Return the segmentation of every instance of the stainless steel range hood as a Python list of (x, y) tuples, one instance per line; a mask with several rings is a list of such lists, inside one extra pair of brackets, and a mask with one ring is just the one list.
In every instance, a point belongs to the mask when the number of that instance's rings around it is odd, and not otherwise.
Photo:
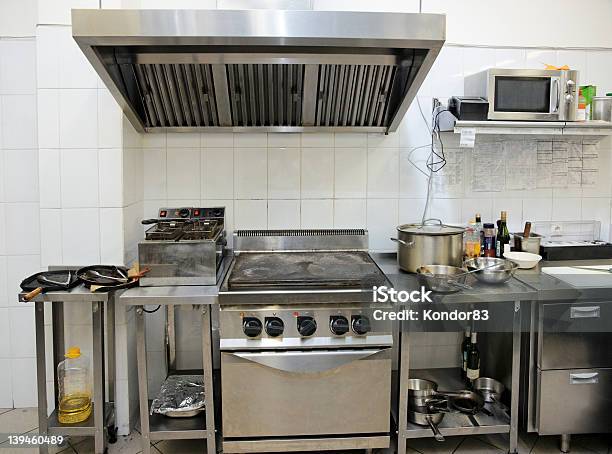
[(344, 12), (257, 10), (242, 11), (208, 10), (72, 10), (72, 21), (74, 38), (137, 130), (149, 132), (164, 131), (274, 131), (297, 132), (310, 130), (387, 132), (396, 130), (445, 41), (445, 15)]

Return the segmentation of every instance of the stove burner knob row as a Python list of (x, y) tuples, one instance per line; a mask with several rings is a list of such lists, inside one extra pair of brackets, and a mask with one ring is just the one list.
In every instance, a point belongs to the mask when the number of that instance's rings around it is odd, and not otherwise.
[(370, 321), (367, 316), (359, 315), (353, 315), (352, 318), (352, 329), (355, 334), (360, 335), (364, 335), (368, 333), (371, 329)]
[(304, 337), (308, 337), (313, 335), (316, 331), (317, 327), (317, 324), (313, 317), (307, 316), (298, 316), (297, 319), (297, 328), (300, 335)]
[(262, 332), (263, 327), (261, 322), (258, 318), (254, 317), (243, 317), (243, 331), (247, 337), (258, 337)]
[(281, 318), (275, 317), (266, 317), (265, 322), (265, 330), (268, 335), (272, 337), (277, 337), (283, 334), (284, 330), (284, 323)]
[(349, 322), (347, 318), (343, 316), (332, 316), (330, 319), (330, 329), (333, 334), (340, 336), (345, 334), (350, 330)]

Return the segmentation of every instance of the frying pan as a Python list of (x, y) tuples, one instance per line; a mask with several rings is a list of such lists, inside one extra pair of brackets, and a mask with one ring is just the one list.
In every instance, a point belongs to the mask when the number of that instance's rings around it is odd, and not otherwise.
[(21, 296), (20, 300), (26, 302), (30, 301), (40, 294), (52, 291), (59, 291), (71, 289), (76, 286), (79, 282), (76, 271), (70, 270), (55, 270), (37, 273), (23, 280), (20, 285), (21, 289), (27, 293)]
[(139, 277), (128, 277), (128, 268), (122, 266), (108, 265), (94, 265), (79, 269), (77, 272), (78, 277), (83, 283), (87, 287), (93, 292), (106, 292), (118, 289), (130, 288), (138, 284)]
[(446, 440), (437, 427), (444, 417), (444, 413), (433, 410), (427, 407), (415, 407), (415, 410), (408, 409), (408, 417), (409, 421), (415, 424), (423, 426), (429, 426), (434, 434), (436, 441), (442, 442)]

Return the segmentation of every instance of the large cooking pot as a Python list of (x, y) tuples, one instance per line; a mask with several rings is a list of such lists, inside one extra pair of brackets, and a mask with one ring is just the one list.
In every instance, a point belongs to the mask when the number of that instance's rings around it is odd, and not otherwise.
[(444, 265), (461, 267), (463, 259), (463, 234), (465, 230), (463, 227), (446, 225), (437, 219), (428, 219), (422, 223), (401, 225), (397, 227), (398, 237), (390, 239), (398, 243), (398, 251), (397, 255), (398, 265), (404, 271), (415, 273), (420, 266), (427, 265)]

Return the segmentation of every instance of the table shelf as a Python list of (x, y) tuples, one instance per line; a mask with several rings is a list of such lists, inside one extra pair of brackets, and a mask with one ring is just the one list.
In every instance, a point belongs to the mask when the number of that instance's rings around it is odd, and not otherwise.
[[(48, 433), (52, 435), (79, 436), (94, 436), (96, 430), (94, 422), (94, 411), (95, 403), (92, 403), (92, 412), (88, 419), (82, 422), (73, 424), (64, 424), (58, 421), (58, 410), (56, 408), (48, 418)], [(105, 405), (105, 411), (104, 413), (107, 425), (112, 423), (114, 416), (114, 404), (108, 401)]]
[(192, 417), (184, 418), (175, 418), (166, 416), (159, 414), (149, 414), (149, 422), (150, 440), (156, 440), (179, 439), (207, 439), (206, 424), (206, 410)]
[(601, 138), (612, 135), (612, 123), (603, 121), (595, 120), (583, 122), (563, 122), (513, 121), (498, 121), (490, 120), (488, 121), (456, 121), (454, 128), (454, 133), (460, 133), (466, 129), (475, 129), (477, 135), (482, 134), (493, 135), (525, 135), (588, 136)]
[[(462, 413), (447, 413), (438, 427), (442, 435), (446, 436), (510, 433), (510, 417), (507, 407), (500, 403), (486, 403), (485, 408), (491, 412), (492, 416), (481, 413), (475, 415), (474, 419), (479, 425), (474, 425), (468, 416)], [(440, 369), (417, 369), (411, 371), (411, 377), (426, 379), (436, 382), (440, 391), (456, 391), (466, 388), (460, 377), (460, 368), (442, 368)], [(406, 438), (420, 438), (433, 437), (433, 433), (429, 427), (418, 425), (408, 422), (406, 430)]]

